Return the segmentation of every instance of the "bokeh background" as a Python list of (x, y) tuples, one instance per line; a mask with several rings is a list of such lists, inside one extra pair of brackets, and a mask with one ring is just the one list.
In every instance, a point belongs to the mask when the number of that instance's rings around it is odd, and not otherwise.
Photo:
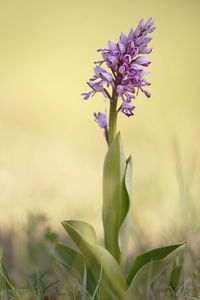
[(134, 214), (137, 221), (147, 232), (156, 235), (161, 233), (164, 228), (172, 227), (180, 216), (180, 203), (184, 197), (180, 196), (180, 186), (184, 187), (181, 192), (194, 200), (196, 212), (200, 209), (199, 198), (199, 157), (200, 153), (199, 132), (200, 120), (199, 116), (200, 22), (200, 0), (143, 1), (119, 0), (102, 1), (36, 0), (0, 0), (0, 151), (0, 213), (1, 227), (25, 222), (27, 212), (42, 213), (46, 214), (55, 228), (60, 228), (59, 222), (64, 219), (73, 218), (85, 220), (94, 224), (97, 230), (101, 231), (102, 168), (106, 147), (101, 131), (93, 119), (93, 111), (104, 111), (108, 104), (100, 94), (88, 101), (83, 101), (80, 94), (87, 90), (86, 82), (93, 73), (93, 61), (100, 59), (96, 49), (105, 47), (108, 40), (116, 41), (121, 31), (127, 33), (131, 26), (135, 27), (141, 18), (153, 17), (157, 26), (152, 43), (153, 48), (149, 79), (152, 84), (150, 88), (153, 97), (149, 101), (140, 94), (136, 101), (136, 115), (129, 119), (121, 114), (118, 125), (122, 134), (126, 154), (133, 153), (134, 190)]

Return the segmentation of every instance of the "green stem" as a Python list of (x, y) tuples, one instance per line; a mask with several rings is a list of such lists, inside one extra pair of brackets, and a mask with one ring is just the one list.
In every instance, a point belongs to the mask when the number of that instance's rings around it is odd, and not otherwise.
[(110, 102), (109, 122), (109, 144), (110, 146), (116, 134), (117, 115), (117, 105), (118, 95), (115, 88), (113, 88), (113, 91), (112, 96)]

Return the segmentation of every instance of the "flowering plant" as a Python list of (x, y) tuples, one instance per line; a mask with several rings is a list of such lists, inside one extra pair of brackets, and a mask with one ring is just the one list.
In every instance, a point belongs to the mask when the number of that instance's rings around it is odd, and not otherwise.
[[(98, 92), (109, 100), (109, 121), (106, 114), (98, 112), (94, 114), (95, 119), (103, 130), (108, 147), (104, 163), (103, 180), (103, 210), (104, 246), (98, 244), (95, 232), (92, 226), (84, 222), (71, 220), (63, 221), (62, 225), (76, 245), (76, 248), (71, 248), (66, 245), (56, 244), (56, 254), (61, 263), (67, 267), (80, 280), (84, 280), (89, 299), (112, 300), (126, 300), (141, 299), (140, 295), (144, 293), (147, 280), (152, 282), (156, 276), (165, 270), (168, 266), (183, 249), (185, 245), (181, 244), (167, 246), (149, 251), (137, 256), (128, 270), (124, 273), (125, 263), (128, 258), (127, 240), (129, 236), (126, 225), (127, 217), (132, 201), (132, 161), (131, 156), (127, 159), (125, 158), (120, 135), (116, 130), (118, 113), (121, 112), (129, 117), (134, 115), (134, 100), (140, 90), (148, 99), (151, 95), (145, 88), (151, 84), (143, 77), (148, 73), (146, 69), (152, 61), (142, 55), (148, 54), (153, 50), (148, 45), (152, 38), (148, 36), (155, 28), (151, 17), (145, 24), (142, 19), (135, 30), (132, 28), (127, 36), (121, 33), (118, 43), (108, 42), (108, 48), (98, 50), (102, 55), (102, 60), (95, 62), (94, 75), (88, 83), (91, 90), (82, 94), (85, 101)], [(105, 63), (109, 71), (101, 66)]]

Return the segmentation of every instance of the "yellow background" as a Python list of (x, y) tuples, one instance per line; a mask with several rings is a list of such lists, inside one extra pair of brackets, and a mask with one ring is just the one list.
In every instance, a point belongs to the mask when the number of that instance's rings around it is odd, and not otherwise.
[(200, 23), (200, 0), (140, 1), (120, 0), (100, 1), (36, 0), (0, 0), (0, 189), (0, 210), (1, 224), (18, 223), (24, 220), (28, 211), (46, 213), (56, 227), (63, 218), (76, 218), (86, 220), (100, 227), (102, 166), (106, 148), (101, 131), (93, 120), (93, 111), (104, 111), (107, 104), (100, 94), (87, 101), (83, 101), (80, 94), (88, 90), (86, 83), (93, 73), (93, 62), (101, 57), (95, 50), (104, 47), (109, 39), (116, 41), (121, 31), (127, 33), (131, 26), (135, 27), (141, 18), (153, 17), (157, 28), (153, 35), (154, 39), (151, 44), (154, 49), (150, 56), (153, 61), (149, 68), (151, 72), (148, 79), (153, 84), (148, 90), (153, 94), (149, 101), (141, 93), (136, 100), (136, 115), (129, 119), (120, 114), (118, 126), (122, 134), (126, 154), (133, 152), (134, 191), (134, 212), (139, 222), (148, 225), (148, 232), (159, 232), (164, 226), (171, 226), (177, 217), (180, 203), (173, 145), (177, 143), (176, 152), (183, 168), (184, 179), (198, 205), (199, 189), (198, 185), (200, 144), (199, 139), (199, 115)]

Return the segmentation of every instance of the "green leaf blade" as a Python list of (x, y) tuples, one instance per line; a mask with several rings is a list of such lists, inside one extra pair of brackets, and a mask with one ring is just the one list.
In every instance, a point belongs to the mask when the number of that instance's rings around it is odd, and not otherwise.
[[(78, 229), (80, 222), (78, 222), (78, 227), (76, 227), (76, 221), (74, 221), (72, 226), (72, 222), (65, 221), (61, 223), (69, 235), (78, 247), (92, 274), (98, 284), (100, 274), (102, 269), (102, 273), (100, 285), (101, 295), (103, 295), (103, 300), (118, 299), (125, 299), (125, 292), (127, 288), (126, 282), (124, 277), (116, 261), (108, 251), (101, 247), (96, 244), (92, 244), (90, 240), (86, 236), (82, 237)], [(107, 299), (105, 295), (109, 295)], [(83, 223), (84, 227), (86, 223)]]
[(182, 265), (178, 265), (174, 267), (170, 275), (170, 283), (169, 281), (170, 286), (175, 293), (178, 289), (180, 285), (182, 275), (183, 267)]
[(118, 133), (115, 138), (107, 152), (104, 163), (103, 182), (103, 223), (104, 227), (105, 247), (116, 259), (119, 263), (121, 257), (119, 242), (119, 232), (122, 224), (128, 212), (129, 206), (129, 201), (126, 189), (125, 188), (125, 181), (124, 183), (126, 168), (127, 166), (125, 156), (123, 150), (120, 134)]
[(66, 267), (68, 271), (72, 272), (72, 274), (80, 279), (82, 279), (83, 270), (84, 266), (84, 262), (83, 258), (80, 253), (79, 253), (73, 249), (63, 244), (59, 243), (55, 245), (55, 255), (57, 259), (62, 265)]
[(129, 212), (131, 204), (132, 192), (132, 158), (131, 156), (127, 159), (126, 163), (126, 167), (124, 179), (123, 194), (123, 204), (125, 212), (124, 214), (124, 218), (123, 218), (119, 233), (118, 240), (121, 253), (121, 265), (124, 265), (128, 256), (128, 249), (130, 233), (130, 212)]
[[(144, 289), (148, 280), (152, 282), (156, 276), (165, 270), (174, 259), (178, 255), (182, 252), (185, 247), (184, 243), (181, 244), (173, 245), (160, 248), (152, 250), (137, 256), (132, 266), (127, 278), (127, 282), (129, 287), (127, 295), (132, 294), (138, 293), (139, 289)], [(148, 277), (150, 273), (150, 278)]]
[[(89, 270), (87, 270), (87, 266), (86, 265), (85, 267), (85, 262), (83, 257), (80, 253), (73, 249), (63, 244), (59, 243), (55, 245), (55, 255), (57, 259), (73, 276), (77, 278), (80, 283), (81, 283), (84, 277), (85, 272), (87, 272), (87, 288), (88, 292), (92, 294), (94, 292), (96, 285), (95, 279), (94, 278)], [(85, 268), (86, 267), (86, 271)]]

